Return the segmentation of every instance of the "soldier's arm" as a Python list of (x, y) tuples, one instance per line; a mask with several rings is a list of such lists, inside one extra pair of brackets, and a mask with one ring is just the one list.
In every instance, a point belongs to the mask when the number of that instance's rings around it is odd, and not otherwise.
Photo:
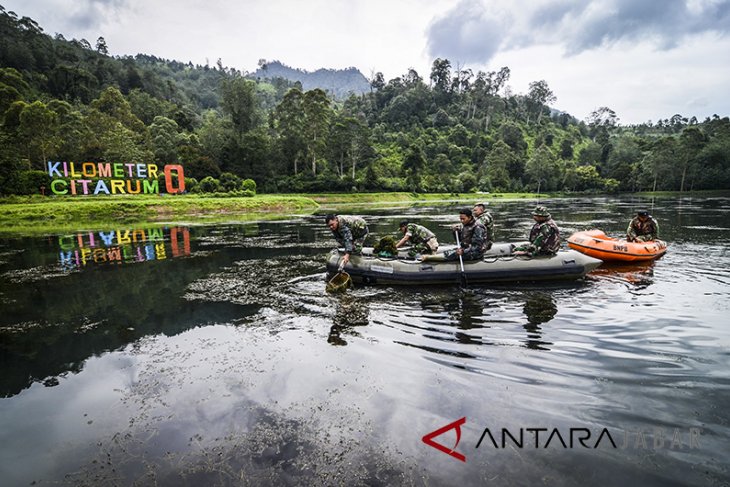
[(409, 241), (410, 237), (410, 236), (407, 232), (397, 244), (396, 242), (396, 248), (398, 248), (404, 245)]
[(493, 219), (492, 220), (490, 217), (489, 224), (486, 228), (487, 230), (486, 237), (488, 241), (493, 242), (494, 240), (494, 226)]
[(345, 249), (345, 254), (348, 255), (354, 251), (353, 238), (351, 230), (348, 226), (342, 225), (340, 229)]
[(532, 243), (533, 244), (532, 253), (533, 256), (537, 254), (543, 248), (551, 233), (551, 228), (547, 225), (542, 225), (535, 239)]
[(633, 219), (629, 224), (629, 225), (626, 232), (627, 238), (629, 242), (633, 241), (636, 237), (636, 232), (633, 226)]
[(652, 220), (652, 224), (651, 240), (656, 240), (658, 237), (658, 222), (655, 221), (657, 220)]

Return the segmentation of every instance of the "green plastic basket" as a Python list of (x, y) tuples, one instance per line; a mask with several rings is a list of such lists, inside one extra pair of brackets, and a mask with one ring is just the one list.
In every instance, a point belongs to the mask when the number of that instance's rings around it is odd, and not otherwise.
[(352, 280), (350, 276), (347, 272), (340, 272), (327, 282), (326, 291), (331, 293), (342, 292), (344, 291), (352, 285)]

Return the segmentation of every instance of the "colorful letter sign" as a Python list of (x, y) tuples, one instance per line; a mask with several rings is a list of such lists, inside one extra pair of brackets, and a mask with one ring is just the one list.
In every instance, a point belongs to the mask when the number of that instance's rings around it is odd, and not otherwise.
[(47, 172), (52, 179), (51, 184), (51, 190), (55, 195), (142, 194), (157, 194), (161, 191), (158, 176), (164, 175), (166, 192), (172, 194), (185, 192), (184, 170), (181, 165), (173, 164), (165, 165), (161, 172), (157, 164), (131, 163), (85, 162), (80, 164), (72, 162), (57, 162), (47, 161)]

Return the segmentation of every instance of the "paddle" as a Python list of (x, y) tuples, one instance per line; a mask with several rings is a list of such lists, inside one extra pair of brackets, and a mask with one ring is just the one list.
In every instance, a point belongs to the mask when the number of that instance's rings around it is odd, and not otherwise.
[[(462, 287), (466, 287), (466, 278), (463, 261), (463, 258), (461, 254), (458, 254), (459, 258), (460, 265), (461, 271), (461, 283)], [(461, 248), (459, 238), (458, 229), (455, 233), (457, 246), (457, 251)]]

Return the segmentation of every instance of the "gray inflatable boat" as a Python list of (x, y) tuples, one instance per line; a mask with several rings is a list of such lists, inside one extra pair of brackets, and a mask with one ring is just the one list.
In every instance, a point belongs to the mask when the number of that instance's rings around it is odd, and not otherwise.
[[(445, 261), (437, 254), (425, 262), (407, 257), (407, 252), (400, 251), (398, 257), (388, 258), (374, 255), (371, 247), (364, 248), (362, 255), (353, 255), (344, 269), (351, 277), (354, 282), (370, 284), (391, 284), (402, 285), (425, 284), (454, 284), (463, 280), (469, 283), (487, 283), (556, 280), (573, 280), (581, 278), (600, 265), (602, 261), (573, 250), (559, 251), (555, 256), (539, 257), (513, 256), (512, 252), (517, 244), (503, 243), (493, 245), (481, 261), (464, 261), (464, 272), (462, 276), (460, 261)], [(339, 261), (344, 253), (343, 249), (333, 249), (328, 256), (327, 267), (328, 278), (337, 273)]]

